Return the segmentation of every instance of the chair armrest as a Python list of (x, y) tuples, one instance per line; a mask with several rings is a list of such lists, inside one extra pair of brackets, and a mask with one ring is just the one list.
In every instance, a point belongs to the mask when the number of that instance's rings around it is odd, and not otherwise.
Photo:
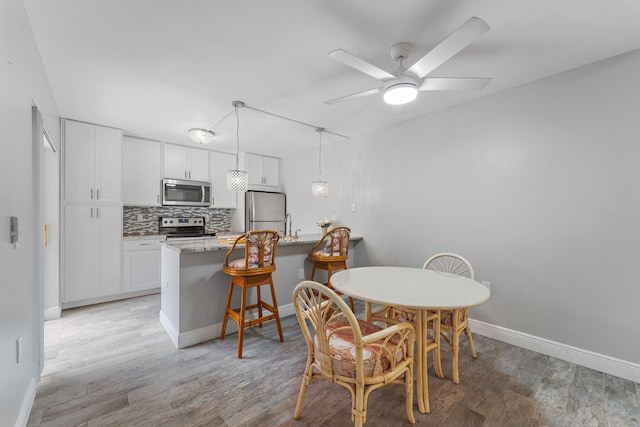
[(407, 322), (403, 322), (401, 323), (395, 324), (387, 327), (381, 330), (365, 336), (363, 336), (363, 345), (368, 345), (376, 342), (382, 340), (384, 340), (397, 334), (403, 335), (406, 334), (411, 340), (415, 340), (415, 328), (411, 323)]

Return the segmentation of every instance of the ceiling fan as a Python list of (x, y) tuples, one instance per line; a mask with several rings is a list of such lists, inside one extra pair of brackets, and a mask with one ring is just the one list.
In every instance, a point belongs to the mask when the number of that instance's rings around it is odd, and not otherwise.
[(411, 45), (405, 42), (396, 44), (391, 47), (389, 53), (393, 60), (399, 63), (398, 69), (390, 73), (344, 50), (340, 49), (331, 52), (327, 55), (333, 59), (382, 81), (384, 85), (377, 88), (325, 101), (325, 104), (332, 104), (384, 92), (383, 98), (387, 104), (396, 105), (406, 104), (414, 100), (417, 96), (418, 91), (435, 90), (459, 90), (482, 89), (492, 80), (489, 78), (425, 77), (431, 72), (473, 42), (490, 29), (489, 25), (480, 18), (472, 17), (430, 51), (408, 68), (404, 68), (403, 60), (407, 58)]

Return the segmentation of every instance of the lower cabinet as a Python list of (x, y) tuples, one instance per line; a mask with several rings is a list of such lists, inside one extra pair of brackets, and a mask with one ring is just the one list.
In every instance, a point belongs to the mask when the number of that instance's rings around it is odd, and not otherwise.
[(64, 281), (63, 286), (63, 303), (78, 301), (112, 295), (120, 293), (121, 274), (120, 276), (121, 256), (122, 224), (122, 206), (87, 205), (65, 205)]
[(161, 246), (158, 241), (159, 237), (154, 239), (123, 240), (123, 292), (130, 292), (147, 290), (160, 288), (160, 266)]

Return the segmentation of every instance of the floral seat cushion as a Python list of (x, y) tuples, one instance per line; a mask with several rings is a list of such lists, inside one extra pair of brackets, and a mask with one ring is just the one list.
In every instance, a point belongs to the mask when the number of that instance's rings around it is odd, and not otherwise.
[[(449, 310), (442, 310), (441, 312), (440, 323), (445, 325), (452, 326), (453, 324), (453, 311)], [(465, 310), (459, 310), (459, 320), (460, 322), (464, 321), (465, 314)]]
[[(330, 355), (332, 359), (334, 373), (338, 375), (354, 378), (356, 377), (356, 359), (353, 332), (348, 321), (343, 319), (330, 323), (327, 327), (327, 334), (329, 338)], [(364, 370), (364, 376), (370, 376), (379, 375), (390, 369), (391, 363), (387, 355), (382, 356), (379, 364), (376, 365), (378, 354), (381, 350), (375, 346), (367, 346), (363, 348)], [(383, 329), (371, 323), (359, 319), (358, 321), (363, 337)], [(387, 345), (391, 354), (395, 354), (398, 351), (404, 351), (397, 344), (397, 340), (391, 339)], [(343, 327), (345, 328), (334, 333), (335, 330)], [(401, 356), (395, 358), (400, 360)]]
[[(248, 268), (259, 268), (259, 250), (257, 246), (249, 246), (249, 264)], [(232, 268), (244, 269), (247, 268), (245, 262), (245, 258), (230, 260), (227, 265)], [(268, 266), (272, 264), (271, 259), (271, 246), (265, 246), (264, 251), (264, 266)]]

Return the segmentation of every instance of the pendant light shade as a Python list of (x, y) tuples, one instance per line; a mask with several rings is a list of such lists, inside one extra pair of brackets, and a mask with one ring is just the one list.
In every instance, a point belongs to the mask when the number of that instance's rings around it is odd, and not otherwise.
[(316, 128), (316, 132), (320, 132), (319, 145), (319, 179), (312, 182), (312, 196), (318, 198), (324, 197), (324, 198), (328, 197), (328, 182), (323, 180), (322, 177), (321, 167), (322, 159), (321, 155), (322, 153), (322, 133), (326, 130), (323, 128)]
[(199, 128), (191, 128), (188, 132), (192, 140), (201, 144), (209, 143), (213, 141), (215, 136), (213, 131)]
[(236, 137), (237, 142), (236, 159), (236, 169), (227, 171), (227, 191), (246, 192), (248, 189), (248, 175), (247, 171), (241, 170), (239, 168), (239, 128), (240, 126), (239, 121), (238, 108), (243, 107), (244, 103), (240, 101), (234, 101), (232, 104), (235, 110), (237, 122)]
[(326, 181), (319, 180), (317, 181), (313, 181), (312, 184), (312, 196), (317, 198), (324, 197), (324, 198), (328, 197), (328, 182)]
[(248, 175), (247, 171), (241, 170), (229, 170), (227, 173), (227, 190), (231, 191), (242, 192), (246, 192), (248, 188)]

